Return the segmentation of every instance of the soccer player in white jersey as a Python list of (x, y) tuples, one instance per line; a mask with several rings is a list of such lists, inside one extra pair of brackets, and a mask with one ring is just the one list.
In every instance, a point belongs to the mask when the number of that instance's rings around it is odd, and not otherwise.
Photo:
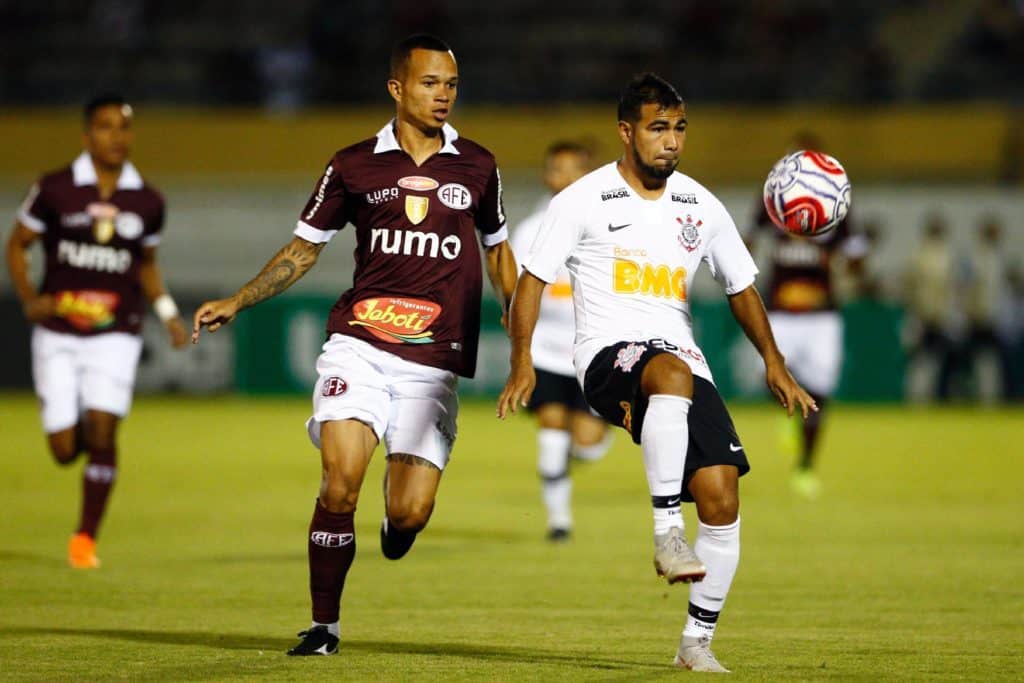
[[(768, 387), (790, 414), (798, 407), (805, 416), (817, 406), (791, 376), (774, 341), (763, 304), (753, 284), (757, 270), (729, 214), (719, 200), (699, 183), (675, 171), (686, 136), (686, 107), (675, 88), (650, 72), (633, 78), (618, 103), (618, 133), (624, 149), (622, 158), (589, 174), (553, 198), (517, 284), (510, 316), (511, 372), (496, 409), (500, 418), (528, 401), (536, 384), (529, 347), (543, 289), (564, 263), (570, 272), (576, 314), (575, 369), (587, 400), (607, 421), (623, 426), (642, 449), (654, 515), (655, 569), (670, 582), (692, 582), (687, 619), (675, 660), (676, 665), (698, 671), (726, 672), (709, 647), (739, 560), (738, 478), (749, 469), (744, 449), (692, 333), (688, 292), (699, 264), (704, 261), (725, 290), (734, 316), (764, 360)], [(686, 544), (680, 499), (697, 503), (698, 529), (693, 550)]]
[[(572, 527), (570, 463), (572, 457), (584, 462), (593, 462), (603, 457), (610, 443), (605, 422), (590, 409), (577, 382), (573, 365), (574, 316), (571, 285), (568, 272), (563, 265), (558, 271), (556, 281), (545, 288), (531, 348), (537, 383), (529, 405), (537, 420), (538, 472), (541, 482), (542, 498), (547, 514), (547, 538), (554, 543), (570, 539)], [(545, 154), (543, 182), (553, 196), (591, 170), (592, 153), (585, 145), (569, 141), (551, 143)], [(525, 256), (535, 238), (551, 195), (547, 195), (541, 201), (536, 211), (524, 220), (513, 233), (511, 243), (517, 257)]]

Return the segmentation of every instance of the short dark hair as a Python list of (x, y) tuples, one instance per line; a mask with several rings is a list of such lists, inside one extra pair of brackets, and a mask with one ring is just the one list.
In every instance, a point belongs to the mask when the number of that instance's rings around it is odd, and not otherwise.
[(642, 105), (647, 104), (657, 104), (664, 108), (678, 107), (684, 104), (683, 99), (675, 88), (661, 77), (651, 72), (635, 75), (621, 95), (618, 105), (618, 120), (635, 123), (640, 120)]
[(434, 35), (423, 33), (418, 33), (409, 36), (397, 42), (392, 49), (390, 59), (390, 69), (389, 74), (391, 78), (399, 78), (403, 75), (412, 51), (418, 49), (445, 52), (452, 52), (450, 46), (442, 40)]
[(91, 121), (93, 116), (98, 109), (111, 105), (120, 107), (128, 104), (126, 99), (122, 94), (111, 92), (106, 92), (93, 97), (87, 101), (83, 108), (83, 121), (87, 126)]

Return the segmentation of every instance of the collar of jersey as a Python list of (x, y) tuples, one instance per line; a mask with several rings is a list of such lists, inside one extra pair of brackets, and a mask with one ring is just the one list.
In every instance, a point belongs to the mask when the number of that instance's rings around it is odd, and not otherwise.
[[(75, 186), (84, 186), (97, 185), (98, 179), (90, 154), (83, 151), (72, 164), (73, 181)], [(143, 181), (135, 166), (130, 162), (126, 161), (122, 166), (122, 170), (117, 182), (117, 190), (138, 190), (143, 188)]]
[[(393, 151), (402, 151), (394, 132), (395, 119), (392, 119), (376, 134), (377, 142), (374, 149), (375, 154)], [(459, 155), (460, 153), (454, 145), (455, 140), (459, 137), (457, 130), (446, 122), (442, 127), (442, 133), (444, 140), (444, 144), (438, 153)]]

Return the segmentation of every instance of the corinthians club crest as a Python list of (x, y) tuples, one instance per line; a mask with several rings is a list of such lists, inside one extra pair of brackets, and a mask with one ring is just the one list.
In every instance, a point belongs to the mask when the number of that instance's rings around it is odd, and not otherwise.
[(701, 243), (701, 237), (698, 228), (702, 225), (702, 221), (698, 219), (695, 223), (692, 216), (688, 214), (684, 219), (677, 217), (676, 220), (681, 226), (681, 231), (678, 237), (679, 244), (689, 252), (693, 251), (699, 247)]

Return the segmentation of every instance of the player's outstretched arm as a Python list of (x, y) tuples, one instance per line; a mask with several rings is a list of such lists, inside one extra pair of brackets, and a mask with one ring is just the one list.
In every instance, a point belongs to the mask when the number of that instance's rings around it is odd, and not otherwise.
[(763, 302), (755, 287), (751, 285), (745, 289), (728, 297), (733, 316), (738, 322), (763, 359), (766, 369), (766, 380), (768, 387), (791, 417), (798, 404), (805, 419), (810, 412), (819, 410), (814, 400), (795, 380), (786, 368), (784, 359), (775, 342), (764, 306)]
[(25, 226), (20, 221), (15, 223), (6, 246), (6, 261), (10, 277), (27, 319), (32, 322), (40, 322), (54, 315), (56, 306), (54, 298), (49, 295), (40, 295), (30, 280), (28, 270), (28, 250), (40, 236)]
[(508, 326), (512, 349), (510, 374), (497, 402), (497, 416), (503, 420), (509, 412), (515, 413), (519, 405), (526, 406), (535, 387), (536, 379), (530, 350), (532, 335), (538, 318), (541, 298), (546, 283), (528, 271), (524, 269), (518, 280), (512, 299)]
[(518, 268), (510, 242), (506, 240), (485, 249), (485, 256), (487, 272), (493, 288), (500, 301), (503, 313), (501, 323), (508, 330), (508, 321), (507, 316), (517, 282)]
[(142, 289), (147, 299), (167, 329), (173, 348), (180, 348), (186, 345), (188, 336), (185, 325), (173, 300), (167, 291), (156, 256), (157, 250), (156, 246), (143, 247), (139, 273)]
[(229, 323), (243, 310), (282, 292), (303, 276), (316, 262), (319, 255), (326, 243), (314, 244), (296, 236), (269, 261), (258, 275), (228, 298), (204, 303), (196, 311), (193, 322), (192, 343), (198, 343), (201, 328), (206, 325), (211, 333)]

